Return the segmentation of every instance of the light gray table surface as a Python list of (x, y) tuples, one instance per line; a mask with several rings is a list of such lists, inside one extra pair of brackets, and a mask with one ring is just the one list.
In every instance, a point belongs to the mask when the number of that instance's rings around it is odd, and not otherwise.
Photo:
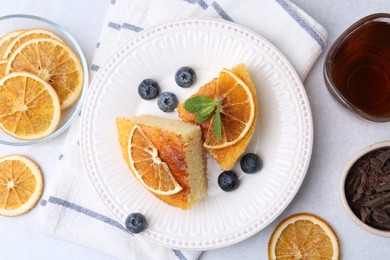
[[(291, 214), (301, 212), (310, 212), (321, 216), (333, 226), (340, 240), (342, 255), (342, 259), (390, 259), (390, 239), (376, 236), (361, 229), (349, 219), (342, 207), (339, 195), (339, 176), (344, 165), (356, 152), (373, 143), (390, 139), (390, 123), (372, 123), (356, 116), (337, 103), (330, 95), (325, 86), (322, 73), (324, 52), (304, 83), (311, 106), (314, 125), (314, 142), (311, 162), (305, 179), (297, 195), (288, 207), (271, 225), (252, 237), (229, 247), (204, 252), (200, 260), (219, 259), (266, 259), (268, 240), (277, 223)], [(41, 16), (60, 24), (73, 34), (78, 40), (90, 64), (96, 46), (106, 11), (110, 3), (110, 0), (0, 0), (0, 16), (17, 13), (26, 13)], [(36, 220), (37, 210), (33, 209), (30, 213), (16, 218), (0, 218), (0, 259), (111, 259), (108, 256), (72, 243), (55, 239), (40, 232)], [(317, 1), (309, 0), (294, 0), (295, 3), (323, 25), (329, 32), (326, 51), (340, 33), (357, 20), (371, 13), (384, 12), (390, 13), (390, 0), (342, 0), (338, 1), (328, 0)], [(46, 182), (50, 182), (54, 169), (55, 163), (66, 136), (62, 134), (56, 141), (30, 147), (12, 147), (0, 145), (0, 156), (16, 153), (33, 156), (41, 166)]]

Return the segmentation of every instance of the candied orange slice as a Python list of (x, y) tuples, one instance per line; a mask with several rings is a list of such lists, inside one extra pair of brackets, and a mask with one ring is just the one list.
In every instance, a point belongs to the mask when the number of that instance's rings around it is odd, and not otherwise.
[(51, 85), (55, 90), (60, 100), (61, 109), (65, 109), (67, 108), (76, 102), (81, 93), (83, 85), (83, 71), (81, 63), (77, 55), (72, 51), (70, 47), (59, 41), (48, 38), (41, 38), (39, 39), (33, 39), (22, 44), (17, 49), (13, 51), (11, 55), (8, 59), (6, 73), (14, 71), (25, 71), (37, 75)]
[(246, 134), (252, 125), (254, 118), (254, 111), (255, 107), (252, 94), (248, 86), (230, 70), (224, 69), (220, 73), (218, 79), (217, 86), (214, 98), (222, 104), (221, 116), (222, 140), (217, 137), (214, 131), (214, 120), (211, 120), (205, 139), (204, 147), (211, 149), (218, 149), (230, 146), (241, 140)]
[(288, 259), (296, 260), (301, 259), (324, 259), (333, 260), (340, 259), (339, 241), (335, 233), (327, 223), (319, 217), (311, 214), (295, 214), (282, 221), (276, 228), (270, 238), (268, 248), (268, 256), (270, 260), (279, 259), (281, 260)]
[(179, 192), (182, 188), (174, 178), (167, 164), (160, 159), (158, 155), (158, 151), (145, 134), (139, 125), (135, 125), (131, 132), (129, 139), (129, 159), (131, 168), (135, 176), (142, 184), (145, 188), (157, 194), (164, 195), (171, 195)]
[[(225, 107), (224, 111), (231, 114), (234, 107), (238, 108), (238, 114), (241, 114), (246, 108), (250, 107), (250, 112), (252, 109), (251, 100), (253, 100), (254, 108), (253, 121), (250, 117), (245, 125), (237, 121), (231, 128), (228, 124), (221, 125), (225, 128), (224, 132), (230, 134), (226, 136), (232, 137), (231, 132), (238, 138), (230, 138), (230, 141), (225, 144), (219, 145), (218, 140), (214, 146), (209, 144), (204, 145), (214, 160), (220, 165), (223, 170), (228, 170), (232, 168), (239, 157), (243, 154), (255, 131), (256, 123), (258, 115), (258, 109), (256, 87), (251, 78), (245, 64), (241, 63), (228, 70), (241, 80), (246, 84), (242, 84), (245, 90), (249, 88), (252, 98), (247, 102), (240, 103), (229, 108), (226, 103), (224, 103)], [(186, 122), (199, 125), (201, 128), (204, 140), (207, 139), (207, 135), (212, 135), (214, 139), (216, 138), (210, 130), (213, 129), (213, 116), (211, 116), (205, 121), (200, 123), (196, 121), (197, 115), (184, 109), (185, 102), (178, 105), (177, 110), (180, 119)], [(201, 96), (211, 98), (216, 98), (217, 94), (218, 77), (200, 87), (196, 93), (190, 97)], [(241, 133), (234, 131), (235, 127), (244, 131)], [(240, 115), (240, 117), (245, 119), (245, 116), (253, 117), (248, 112), (248, 115)], [(221, 114), (221, 118), (225, 122), (226, 115)], [(244, 97), (249, 97), (250, 95), (245, 94)], [(245, 108), (240, 112), (240, 107)], [(247, 125), (251, 126), (247, 130)], [(234, 93), (229, 93), (228, 96)], [(223, 101), (226, 102), (227, 98)]]
[(41, 197), (43, 186), (43, 180), (41, 172), (37, 164), (28, 158), (20, 155), (12, 155), (0, 158), (0, 215), (7, 216), (17, 216), (27, 212), (33, 208)]
[(9, 58), (14, 51), (21, 45), (26, 42), (33, 39), (45, 38), (49, 38), (57, 40), (63, 42), (63, 41), (59, 36), (52, 32), (47, 30), (41, 29), (30, 29), (32, 30), (23, 31), (19, 31), (20, 33), (11, 40), (5, 49), (2, 56), (0, 56), (4, 59)]
[(52, 87), (40, 78), (32, 74), (24, 72), (15, 72), (4, 76), (0, 81), (0, 128), (10, 135), (16, 138), (26, 140), (33, 140), (40, 139), (49, 135), (57, 128), (60, 118), (60, 107), (59, 100), (56, 93)]
[[(215, 122), (215, 113), (205, 121), (199, 124), (202, 130), (203, 136), (205, 140), (204, 147), (208, 149), (219, 149), (232, 146), (244, 138), (252, 126), (255, 119), (255, 104), (253, 95), (249, 87), (236, 75), (231, 71), (227, 69), (223, 69), (219, 74), (218, 78), (200, 88), (197, 93), (192, 96), (202, 96), (215, 99), (221, 104), (220, 121), (222, 138), (221, 139), (216, 135), (214, 126)], [(191, 114), (184, 110), (184, 107), (181, 103), (178, 109), (179, 117), (186, 122), (192, 121)]]

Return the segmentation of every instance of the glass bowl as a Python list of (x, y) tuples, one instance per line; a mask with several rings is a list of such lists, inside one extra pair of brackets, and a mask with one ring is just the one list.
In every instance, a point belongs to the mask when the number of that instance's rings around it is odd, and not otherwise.
[[(382, 142), (376, 143), (364, 148), (358, 152), (348, 161), (343, 170), (340, 179), (340, 184), (339, 188), (340, 196), (343, 207), (348, 215), (352, 220), (356, 224), (360, 227), (369, 232), (376, 235), (384, 237), (390, 237), (390, 229), (384, 229), (370, 225), (364, 222), (360, 218), (352, 209), (349, 201), (347, 198), (347, 184), (350, 179), (356, 176), (350, 175), (356, 172), (351, 171), (352, 167), (363, 157), (375, 151), (386, 150), (390, 151), (390, 141), (384, 141)], [(369, 177), (366, 178), (369, 179)]]
[(53, 133), (46, 137), (36, 140), (19, 140), (7, 134), (0, 129), (0, 145), (23, 146), (31, 145), (46, 142), (58, 136), (64, 132), (80, 114), (82, 105), (86, 95), (89, 81), (88, 70), (86, 59), (81, 48), (74, 37), (70, 33), (60, 26), (53, 22), (37, 16), (22, 14), (14, 14), (0, 17), (0, 36), (4, 35), (12, 31), (39, 28), (45, 29), (55, 33), (63, 39), (79, 57), (83, 68), (83, 88), (79, 98), (75, 104), (63, 111), (61, 111), (61, 119), (58, 127)]
[(331, 46), (325, 58), (324, 68), (323, 72), (326, 85), (331, 94), (344, 106), (358, 115), (366, 119), (376, 122), (383, 122), (390, 121), (390, 14), (384, 13), (377, 13), (365, 17), (353, 24), (341, 34)]

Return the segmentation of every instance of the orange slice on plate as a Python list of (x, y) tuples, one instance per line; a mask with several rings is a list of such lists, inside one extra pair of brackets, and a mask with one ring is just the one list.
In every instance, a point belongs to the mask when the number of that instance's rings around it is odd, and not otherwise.
[(217, 86), (214, 98), (222, 104), (221, 116), (222, 136), (222, 140), (219, 140), (214, 131), (214, 120), (211, 121), (205, 139), (204, 147), (211, 149), (219, 149), (233, 145), (242, 139), (249, 130), (253, 123), (255, 112), (255, 107), (252, 94), (248, 86), (238, 77), (231, 71), (224, 68), (220, 73), (218, 79)]
[(20, 155), (12, 155), (0, 158), (0, 215), (7, 216), (17, 216), (27, 212), (33, 208), (41, 197), (43, 186), (43, 180), (41, 172), (37, 164), (28, 158)]
[(33, 140), (40, 139), (49, 135), (57, 128), (60, 118), (60, 107), (59, 100), (56, 93), (52, 87), (44, 81), (35, 75), (24, 72), (15, 72), (4, 76), (0, 81), (0, 128), (13, 137), (24, 140)]
[[(224, 104), (225, 106), (224, 110), (225, 114), (221, 114), (221, 118), (224, 122), (226, 118), (228, 118), (227, 114), (233, 114), (237, 113), (237, 117), (246, 118), (248, 123), (237, 122), (231, 126), (227, 124), (224, 131), (225, 135), (232, 137), (232, 135), (226, 135), (226, 133), (232, 132), (237, 138), (231, 138), (229, 144), (225, 148), (224, 145), (204, 145), (212, 157), (220, 166), (224, 170), (228, 170), (232, 168), (239, 157), (243, 154), (255, 131), (256, 123), (258, 115), (258, 108), (256, 91), (256, 87), (251, 78), (245, 64), (242, 63), (235, 66), (229, 70), (229, 74), (223, 73), (226, 77), (234, 79), (239, 78), (244, 84), (241, 83), (242, 89), (241, 87), (235, 90), (240, 93), (240, 89), (245, 91), (243, 97), (249, 98), (243, 102), (238, 102), (229, 107), (227, 103)], [(212, 115), (205, 121), (201, 123), (196, 121), (196, 114), (191, 113), (184, 109), (185, 101), (178, 106), (177, 111), (180, 119), (185, 122), (198, 125), (201, 127), (203, 138), (207, 140), (207, 135), (214, 135), (214, 133), (209, 131), (213, 128)], [(216, 95), (218, 82), (224, 82), (224, 77), (220, 79), (216, 78), (200, 87), (197, 92), (190, 97), (201, 96), (212, 98), (216, 98)], [(251, 119), (252, 107), (252, 100), (254, 105), (253, 112), (254, 112), (253, 119)], [(247, 87), (252, 95), (246, 94)], [(235, 94), (234, 91), (226, 95), (227, 96)], [(246, 114), (242, 114), (246, 110), (250, 111)], [(223, 147), (221, 148), (207, 148), (209, 147)], [(234, 128), (238, 128), (239, 130), (235, 132)], [(230, 76), (232, 72), (235, 76)], [(224, 98), (224, 102), (229, 101)], [(232, 110), (237, 107), (236, 111)], [(246, 116), (250, 115), (250, 119)], [(239, 83), (241, 81), (235, 80)], [(248, 125), (250, 125), (249, 130)]]
[(16, 30), (18, 31), (13, 31), (7, 34), (0, 38), (0, 59), (3, 58), (5, 59), (6, 58), (5, 53), (7, 49), (13, 40), (13, 39), (25, 31), (23, 30)]
[(222, 134), (222, 141), (217, 137), (214, 131), (214, 120), (211, 120), (205, 138), (204, 147), (210, 149), (218, 149), (230, 146), (241, 140), (249, 130), (253, 123), (255, 112), (255, 106), (252, 94), (249, 88), (242, 80), (229, 70), (224, 69), (219, 73), (217, 86), (214, 97), (217, 100), (222, 104), (221, 118)]
[(129, 156), (130, 166), (135, 176), (145, 188), (159, 195), (170, 195), (175, 194), (182, 190), (182, 188), (174, 178), (167, 164), (160, 159), (156, 148), (145, 134), (139, 125), (135, 125), (131, 132), (129, 139)]
[(276, 228), (271, 236), (268, 246), (268, 256), (270, 260), (278, 259), (282, 260), (289, 259), (293, 260), (296, 259), (324, 259), (333, 260), (340, 259), (340, 251), (338, 238), (335, 233), (329, 225), (319, 217), (311, 214), (295, 214), (282, 221)]
[(55, 90), (60, 100), (61, 109), (66, 109), (77, 101), (81, 93), (83, 85), (83, 71), (81, 63), (77, 55), (73, 52), (71, 48), (62, 42), (48, 38), (42, 38), (38, 39), (33, 39), (22, 44), (15, 50), (12, 53), (8, 60), (6, 71), (6, 73), (17, 71), (25, 71), (37, 75), (51, 85)]
[(44, 38), (49, 38), (57, 40), (63, 42), (63, 41), (59, 36), (52, 32), (47, 30), (41, 29), (30, 29), (32, 30), (22, 31), (18, 31), (21, 32), (17, 36), (13, 38), (5, 49), (2, 56), (0, 56), (4, 59), (9, 58), (12, 53), (23, 43), (33, 39)]
[[(193, 96), (202, 96), (215, 99), (221, 104), (222, 108), (220, 113), (221, 131), (222, 139), (218, 138), (214, 130), (215, 118), (215, 113), (205, 121), (199, 124), (202, 129), (204, 140), (205, 138), (204, 147), (208, 149), (219, 149), (231, 146), (235, 144), (245, 137), (248, 132), (251, 128), (255, 119), (255, 105), (254, 98), (250, 89), (241, 79), (230, 70), (224, 68), (219, 74), (216, 84), (214, 84), (214, 81), (200, 88), (198, 92)], [(178, 106), (179, 117), (186, 122), (191, 121), (191, 114), (183, 110), (183, 105)]]

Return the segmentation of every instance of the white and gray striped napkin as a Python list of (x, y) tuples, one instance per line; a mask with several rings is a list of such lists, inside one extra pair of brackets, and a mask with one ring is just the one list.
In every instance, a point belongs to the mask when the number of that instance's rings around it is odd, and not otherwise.
[[(209, 17), (218, 18), (241, 24), (260, 34), (274, 44), (289, 59), (303, 81), (305, 79), (312, 66), (324, 49), (327, 35), (326, 30), (312, 18), (288, 0), (139, 0), (111, 0), (111, 4), (107, 13), (99, 41), (96, 46), (96, 50), (91, 69), (92, 75), (97, 72), (104, 63), (120, 45), (141, 31), (152, 26), (175, 19), (194, 17)], [(197, 259), (202, 252), (194, 251), (174, 250), (155, 245), (143, 240), (127, 231), (123, 224), (113, 218), (94, 190), (83, 168), (79, 148), (79, 129), (80, 119), (77, 119), (69, 130), (63, 151), (60, 155), (56, 170), (56, 175), (48, 185), (43, 196), (39, 213), (40, 225), (43, 231), (55, 237), (77, 243), (120, 259)]]

